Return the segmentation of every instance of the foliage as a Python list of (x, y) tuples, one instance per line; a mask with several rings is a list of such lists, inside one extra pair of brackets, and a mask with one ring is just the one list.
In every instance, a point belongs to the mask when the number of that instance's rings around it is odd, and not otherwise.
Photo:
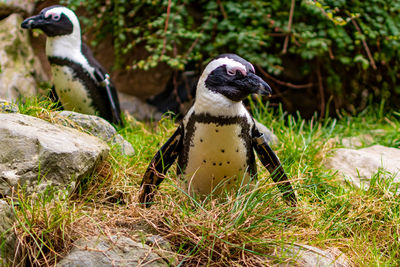
[[(364, 109), (369, 100), (384, 99), (388, 105), (399, 104), (400, 87), (399, 81), (400, 51), (400, 2), (396, 0), (351, 1), (337, 0), (310, 0), (294, 1), (293, 23), (289, 26), (291, 1), (271, 0), (231, 1), (223, 0), (203, 1), (184, 0), (180, 1), (162, 0), (130, 0), (100, 1), (62, 0), (74, 9), (82, 5), (91, 15), (83, 21), (95, 34), (94, 45), (107, 35), (112, 34), (118, 66), (126, 65), (130, 68), (150, 69), (163, 61), (173, 68), (182, 70), (190, 62), (204, 62), (221, 53), (232, 52), (240, 55), (269, 73), (294, 84), (312, 85), (301, 87), (305, 97), (315, 99), (315, 107), (323, 113), (332, 95), (335, 110), (344, 107), (351, 111)], [(132, 62), (124, 62), (125, 56), (139, 47), (144, 47), (148, 53)], [(297, 89), (289, 85), (278, 83), (274, 86), (278, 92)], [(279, 96), (296, 106), (296, 99), (290, 99), (290, 91)], [(288, 42), (287, 50), (284, 42)]]

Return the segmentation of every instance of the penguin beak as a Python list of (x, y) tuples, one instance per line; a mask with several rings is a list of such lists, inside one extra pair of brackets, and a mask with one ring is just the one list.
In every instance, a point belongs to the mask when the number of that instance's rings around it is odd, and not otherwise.
[(269, 96), (272, 94), (272, 90), (271, 88), (263, 79), (256, 75), (252, 73), (248, 73), (247, 78), (248, 76), (248, 84), (250, 88), (251, 86), (251, 93), (252, 93)]
[(33, 16), (26, 19), (21, 23), (21, 27), (25, 29), (32, 29), (39, 28), (45, 24), (46, 22), (41, 14), (38, 15), (34, 16)]

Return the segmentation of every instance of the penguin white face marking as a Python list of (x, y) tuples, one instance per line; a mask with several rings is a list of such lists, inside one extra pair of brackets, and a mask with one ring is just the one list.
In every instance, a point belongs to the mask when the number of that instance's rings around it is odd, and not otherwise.
[(52, 19), (54, 21), (59, 21), (61, 17), (61, 12), (55, 12), (51, 10), (51, 11), (46, 12), (44, 16), (45, 16), (46, 19)]
[(254, 66), (245, 60), (238, 56), (233, 54), (224, 54), (211, 61), (206, 67), (201, 76), (198, 83), (195, 102), (195, 108), (196, 112), (202, 111), (215, 115), (232, 113), (236, 113), (240, 105), (241, 100), (245, 99), (248, 95), (253, 93), (270, 94), (271, 92), (270, 86), (254, 73)]
[(35, 28), (41, 29), (48, 37), (52, 37), (69, 35), (74, 32), (74, 28), (79, 27), (79, 22), (75, 14), (70, 10), (64, 7), (60, 6), (52, 6), (42, 10), (38, 15), (30, 17), (23, 21), (21, 25), (22, 28), (32, 29)]
[(80, 64), (92, 74), (94, 70), (88, 63), (86, 58), (82, 54), (81, 49), (82, 45), (81, 38), (81, 31), (79, 21), (77, 17), (73, 11), (63, 6), (52, 6), (43, 9), (40, 14), (26, 19), (21, 25), (21, 27), (30, 29), (35, 28), (40, 28), (47, 34), (46, 49), (46, 55), (49, 57), (53, 57), (66, 58), (72, 61)]
[(76, 27), (80, 28), (79, 23), (79, 21), (75, 13), (71, 10), (65, 7), (59, 6), (55, 6), (53, 7), (49, 7), (42, 10), (43, 14), (44, 12), (44, 17), (48, 19), (52, 19), (54, 21), (60, 21), (61, 18), (63, 14), (67, 17), (72, 24), (74, 29)]

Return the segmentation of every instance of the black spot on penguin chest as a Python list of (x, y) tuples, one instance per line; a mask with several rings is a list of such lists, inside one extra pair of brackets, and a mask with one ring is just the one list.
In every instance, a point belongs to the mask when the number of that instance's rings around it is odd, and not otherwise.
[[(84, 87), (88, 93), (90, 98), (92, 102), (93, 107), (98, 111), (100, 116), (108, 120), (112, 118), (112, 115), (110, 111), (110, 106), (107, 95), (106, 91), (89, 73), (82, 65), (65, 58), (53, 57), (49, 56), (48, 59), (51, 65), (61, 66), (62, 67), (67, 66), (71, 71), (73, 76), (72, 79), (79, 81)], [(74, 87), (69, 89), (74, 90)]]
[[(224, 166), (224, 167), (232, 165), (232, 161), (229, 160), (230, 157), (235, 157), (237, 153), (245, 153), (246, 163), (249, 169), (248, 170), (251, 174), (255, 175), (256, 169), (255, 159), (251, 141), (251, 126), (245, 116), (222, 117), (212, 116), (208, 114), (197, 114), (193, 113), (189, 118), (185, 128), (185, 132), (182, 151), (179, 156), (178, 161), (178, 174), (183, 174), (187, 165), (188, 167), (189, 153), (196, 145), (212, 145), (212, 152), (205, 152), (208, 153), (214, 153), (218, 154), (222, 157), (226, 156), (227, 160), (215, 162), (207, 162), (207, 158), (202, 159), (202, 163), (209, 164), (212, 166)], [(226, 135), (228, 129), (232, 129), (232, 127), (237, 127), (238, 131), (233, 136), (233, 133), (229, 132), (231, 138), (238, 140), (244, 145), (244, 150), (234, 144)], [(203, 138), (199, 133), (199, 126), (207, 129), (207, 131)], [(222, 139), (224, 145), (222, 145), (218, 142), (218, 137)], [(205, 138), (216, 138), (217, 140), (208, 140)]]

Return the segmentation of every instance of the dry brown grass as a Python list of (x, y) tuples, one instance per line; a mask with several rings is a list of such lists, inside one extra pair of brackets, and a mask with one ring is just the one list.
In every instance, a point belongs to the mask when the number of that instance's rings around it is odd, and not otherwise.
[[(136, 156), (129, 158), (122, 157), (113, 151), (107, 161), (100, 165), (92, 175), (83, 180), (72, 194), (50, 192), (46, 195), (30, 196), (18, 195), (14, 199), (16, 213), (19, 220), (15, 227), (21, 247), (26, 253), (30, 262), (39, 266), (51, 266), (70, 250), (74, 241), (80, 238), (101, 235), (109, 236), (119, 234), (144, 241), (146, 235), (157, 234), (169, 241), (175, 254), (176, 262), (186, 266), (258, 266), (275, 265), (281, 262), (289, 263), (292, 258), (273, 256), (277, 247), (289, 244), (306, 244), (331, 251), (341, 251), (347, 255), (350, 265), (359, 266), (382, 265), (388, 266), (400, 264), (400, 201), (393, 192), (397, 191), (397, 184), (384, 172), (378, 173), (368, 192), (358, 189), (343, 182), (330, 171), (324, 169), (322, 162), (335, 143), (329, 141), (335, 133), (330, 124), (323, 126), (317, 122), (310, 123), (303, 120), (296, 121), (293, 117), (290, 123), (269, 120), (282, 141), (276, 149), (281, 159), (286, 159), (285, 167), (295, 185), (300, 202), (297, 208), (285, 206), (277, 189), (270, 181), (266, 172), (260, 167), (260, 183), (254, 191), (245, 191), (219, 199), (212, 199), (206, 202), (188, 197), (176, 187), (177, 179), (171, 170), (155, 197), (156, 203), (149, 209), (143, 209), (137, 202), (138, 189), (143, 174), (154, 153), (175, 130), (175, 126), (171, 120), (166, 119), (158, 123), (156, 127), (132, 120), (120, 132), (135, 148)], [(53, 121), (51, 114), (44, 112), (43, 118)], [(364, 120), (359, 125), (364, 127)], [(342, 123), (348, 128), (347, 122)]]

